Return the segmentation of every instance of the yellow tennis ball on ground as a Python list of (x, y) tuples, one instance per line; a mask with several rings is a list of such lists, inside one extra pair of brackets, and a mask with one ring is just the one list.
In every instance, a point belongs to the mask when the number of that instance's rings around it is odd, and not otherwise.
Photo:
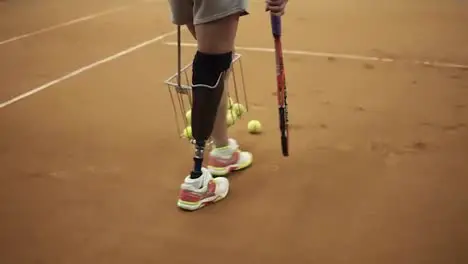
[(186, 116), (187, 122), (189, 125), (191, 122), (191, 110), (189, 110), (186, 112)]
[(252, 120), (248, 122), (248, 131), (253, 134), (255, 134), (260, 133), (262, 128), (261, 123), (257, 120)]
[(183, 134), (182, 134), (184, 138), (191, 139), (192, 139), (192, 130), (191, 126), (186, 127), (183, 131)]
[(230, 126), (234, 125), (234, 124), (237, 119), (237, 118), (234, 114), (229, 111), (228, 112), (226, 116), (226, 122), (228, 126)]
[(243, 107), (243, 105), (239, 103), (234, 103), (236, 104), (233, 104), (231, 109), (235, 114), (235, 115), (239, 117), (243, 115), (247, 110), (246, 109), (244, 105)]

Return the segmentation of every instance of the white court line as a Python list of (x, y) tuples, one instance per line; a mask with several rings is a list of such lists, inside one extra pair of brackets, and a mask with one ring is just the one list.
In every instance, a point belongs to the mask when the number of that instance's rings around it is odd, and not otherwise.
[(0, 104), (0, 109), (33, 95), (52, 86), (85, 72), (102, 64), (112, 61), (137, 50), (161, 40), (169, 36), (173, 35), (178, 31), (172, 31), (143, 42), (108, 57), (85, 66), (54, 80), (40, 86), (20, 95), (13, 98)]
[[(355, 60), (372, 61), (378, 61), (391, 62), (394, 60), (390, 58), (384, 58), (374, 57), (355, 55), (345, 54), (331, 53), (313, 52), (297, 50), (288, 50), (287, 49), (283, 50), (284, 55), (285, 54), (300, 55), (320, 57), (331, 57), (338, 58)], [(272, 48), (248, 47), (235, 46), (235, 49), (238, 50), (250, 51), (263, 52), (267, 52), (272, 53), (276, 51)], [(185, 47), (197, 47), (196, 43), (182, 43), (181, 45)], [(172, 46), (177, 46), (177, 42), (164, 42), (164, 44)]]
[[(331, 53), (319, 52), (315, 52), (296, 50), (288, 50), (287, 49), (283, 50), (284, 54), (298, 55), (318, 57), (335, 58), (354, 60), (369, 61), (394, 62), (395, 60), (391, 58), (379, 57), (365, 56), (349, 54)], [(449, 68), (468, 69), (468, 65), (448, 63), (437, 62), (423, 61), (413, 61), (413, 63), (418, 64), (435, 67), (444, 68)], [(272, 48), (249, 47), (235, 46), (236, 50), (252, 51), (261, 52), (267, 52), (272, 53), (276, 51)], [(185, 47), (195, 47), (198, 46), (194, 43), (182, 43), (181, 45)], [(164, 44), (172, 46), (177, 46), (177, 42), (165, 42)]]
[(39, 30), (27, 33), (4, 40), (0, 41), (0, 45), (2, 45), (16, 41), (26, 38), (34, 36), (39, 34), (48, 32), (54, 30), (72, 25), (97, 18), (108, 14), (113, 13), (124, 10), (125, 9), (129, 7), (127, 6), (122, 6), (120, 7), (114, 8), (97, 13), (75, 19), (62, 23), (48, 27), (40, 29)]

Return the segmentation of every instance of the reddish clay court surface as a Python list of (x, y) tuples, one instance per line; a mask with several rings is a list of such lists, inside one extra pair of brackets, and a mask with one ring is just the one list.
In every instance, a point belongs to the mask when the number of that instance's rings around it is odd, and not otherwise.
[[(235, 125), (231, 133), (256, 157), (252, 169), (231, 176), (232, 190), (226, 201), (194, 213), (180, 212), (175, 205), (179, 185), (191, 165), (192, 147), (175, 133), (171, 103), (163, 81), (176, 70), (175, 38), (166, 1), (112, 0), (69, 0), (17, 1), (0, 1), (0, 264), (15, 264), (244, 263), (339, 264), (468, 264), (468, 29), (468, 2), (460, 0), (375, 0), (291, 1), (284, 23), (286, 67), (290, 94), (291, 158), (283, 158), (280, 151), (275, 92), (273, 44), (268, 19), (261, 0), (251, 2), (252, 15), (242, 19), (237, 46), (242, 55), (251, 108), (245, 120)], [(248, 134), (245, 127), (248, 119), (259, 119), (264, 124), (264, 134), (256, 136)], [(184, 63), (189, 63), (195, 49), (189, 45), (184, 50)], [(185, 32), (184, 43), (194, 43)]]

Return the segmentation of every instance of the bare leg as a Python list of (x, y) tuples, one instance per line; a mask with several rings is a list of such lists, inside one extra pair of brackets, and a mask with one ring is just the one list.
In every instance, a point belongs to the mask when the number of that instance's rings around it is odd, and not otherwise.
[(214, 54), (220, 54), (224, 53), (231, 52), (233, 48), (238, 26), (239, 14), (235, 14), (210, 23), (196, 25), (195, 30), (197, 38), (199, 52)]
[[(234, 44), (239, 20), (239, 14), (235, 14), (224, 18), (220, 20), (205, 24), (195, 26), (191, 24), (187, 25), (189, 30), (198, 42), (198, 51), (209, 54), (222, 54), (233, 51)], [(228, 128), (226, 123), (227, 103), (227, 91), (224, 91), (219, 104), (212, 133), (211, 135), (216, 146), (223, 147), (228, 145)], [(225, 78), (227, 81), (226, 75)]]
[(228, 146), (226, 115), (227, 103), (225, 89), (225, 76), (231, 66), (232, 58), (232, 51), (237, 30), (239, 14), (234, 14), (212, 22), (195, 25), (195, 33), (198, 45), (198, 50), (194, 58), (193, 66), (192, 83), (193, 102), (192, 111), (192, 131), (195, 142), (196, 153), (194, 159), (195, 164), (192, 173), (192, 178), (200, 177), (202, 170), (203, 153), (207, 139), (211, 136), (216, 124), (216, 132), (213, 136), (216, 145)]
[(215, 146), (220, 147), (224, 147), (228, 145), (228, 137), (227, 114), (227, 93), (226, 88), (221, 99), (218, 109), (215, 121), (213, 128), (212, 136)]

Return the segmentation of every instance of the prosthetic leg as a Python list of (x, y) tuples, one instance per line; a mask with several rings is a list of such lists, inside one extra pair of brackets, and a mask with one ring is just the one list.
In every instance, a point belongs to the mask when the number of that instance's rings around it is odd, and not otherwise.
[[(183, 125), (185, 128), (181, 136), (189, 140), (195, 147), (195, 153), (193, 157), (194, 165), (192, 169), (181, 185), (179, 196), (177, 204), (181, 209), (193, 211), (220, 200), (227, 196), (229, 189), (229, 181), (224, 177), (212, 177), (215, 176), (224, 176), (233, 171), (248, 167), (253, 162), (251, 153), (240, 150), (236, 141), (230, 137), (228, 146), (215, 146), (211, 138), (215, 124), (219, 122), (217, 112), (224, 108), (219, 106), (226, 93), (229, 97), (229, 88), (226, 79), (231, 75), (236, 104), (240, 106), (238, 87), (242, 87), (245, 103), (247, 107), (247, 96), (245, 89), (242, 66), (240, 59), (241, 55), (237, 54), (233, 57), (233, 51), (221, 54), (209, 54), (201, 52), (196, 53), (191, 64), (181, 68), (181, 52), (180, 27), (178, 27), (178, 70), (176, 74), (166, 80), (173, 104), (176, 120), (177, 132), (181, 132), (177, 116), (182, 116)], [(233, 66), (235, 61), (240, 66), (241, 82), (237, 83)], [(202, 166), (205, 152), (207, 148), (211, 148), (207, 162), (206, 167)], [(226, 108), (228, 114), (238, 113)], [(187, 99), (190, 109), (186, 108)], [(175, 98), (171, 91), (176, 91)], [(240, 115), (235, 119), (240, 119)], [(233, 124), (225, 124), (229, 126)]]
[(198, 178), (202, 173), (201, 169), (203, 161), (204, 151), (206, 143), (212, 132), (219, 104), (224, 91), (224, 78), (227, 71), (230, 67), (232, 59), (232, 52), (221, 54), (209, 54), (197, 52), (195, 56), (193, 64), (192, 83), (192, 92), (193, 100), (191, 124), (192, 128), (192, 133), (195, 140), (195, 145), (194, 168), (191, 174), (191, 178)]

